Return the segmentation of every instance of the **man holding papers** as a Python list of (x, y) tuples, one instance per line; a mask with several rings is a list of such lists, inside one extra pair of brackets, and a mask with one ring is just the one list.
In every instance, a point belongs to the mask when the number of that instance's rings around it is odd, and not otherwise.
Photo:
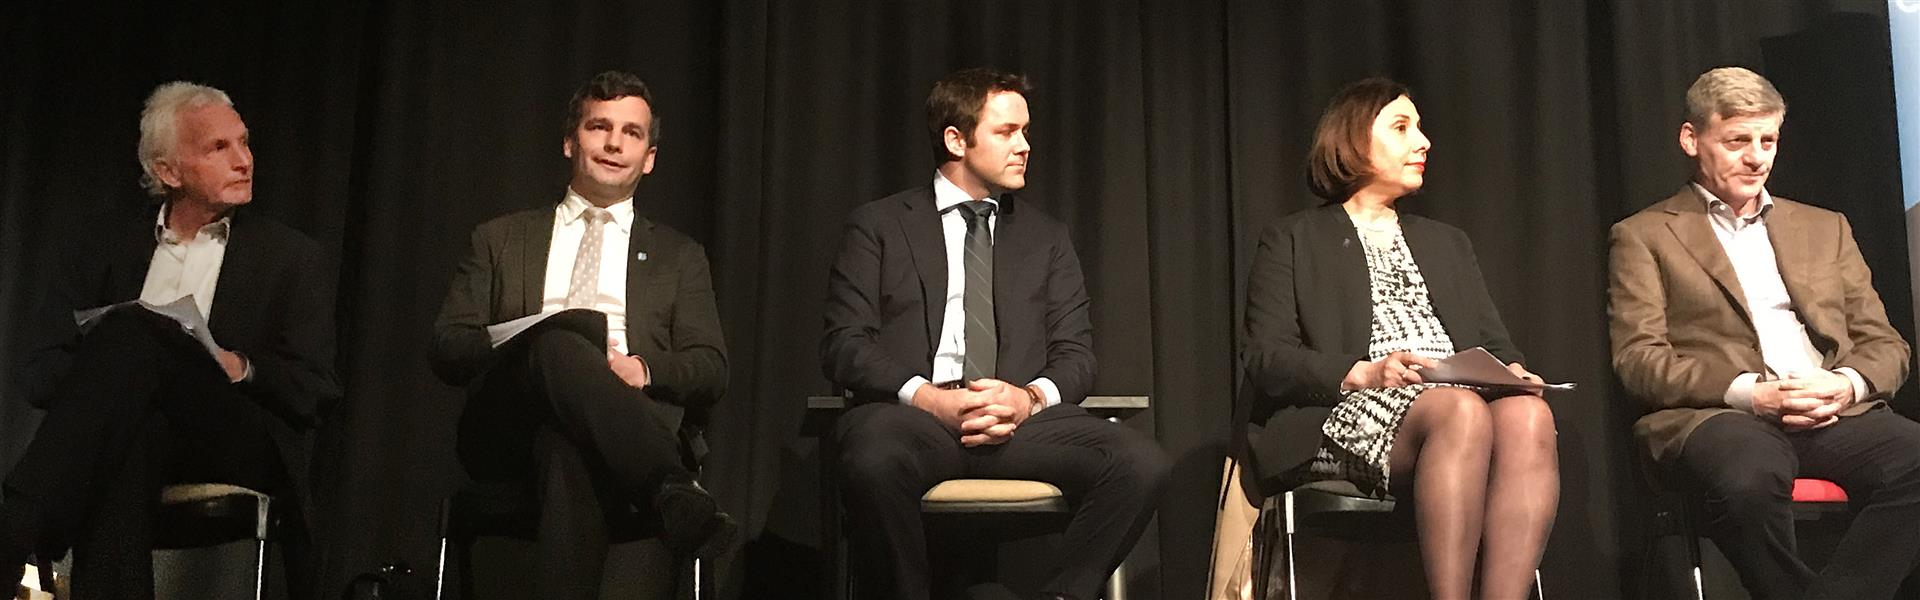
[[(74, 594), (84, 598), (142, 598), (154, 595), (149, 554), (154, 534), (150, 514), (162, 485), (181, 482), (235, 484), (270, 494), (282, 519), (290, 588), (300, 598), (312, 593), (303, 512), (310, 505), (306, 478), (311, 431), (341, 395), (334, 371), (333, 305), (319, 245), (301, 233), (244, 208), (252, 199), (253, 160), (246, 126), (223, 91), (176, 81), (159, 87), (148, 97), (140, 123), (139, 152), (147, 191), (161, 202), (140, 213), (96, 219), (81, 246), (61, 256), (60, 277), (37, 319), (23, 379), (25, 397), (48, 412), (27, 452), (7, 479), (0, 511), (0, 580), (16, 581), (27, 552), (60, 553), (69, 546), (75, 551)], [(82, 335), (75, 311), (126, 303), (89, 320)]]
[[(730, 545), (736, 526), (691, 476), (702, 447), (691, 424), (723, 394), (727, 380), (726, 357), (704, 249), (688, 237), (639, 214), (633, 194), (641, 177), (652, 170), (659, 130), (649, 89), (637, 76), (610, 71), (594, 77), (572, 98), (562, 152), (572, 162), (572, 178), (560, 203), (503, 216), (480, 225), (471, 236), (471, 251), (458, 267), (436, 323), (433, 368), (444, 381), (473, 390), (460, 423), (458, 455), (472, 477), (483, 482), (516, 482), (553, 490), (549, 464), (576, 464), (582, 460), (554, 462), (553, 452), (577, 453), (591, 468), (590, 478), (612, 494), (579, 489), (563, 498), (545, 497), (540, 571), (546, 597), (596, 598), (607, 547), (601, 505), (617, 501), (659, 513), (668, 546), (702, 557), (714, 556)], [(590, 322), (575, 310), (522, 331), (496, 348), (487, 326), (570, 309), (597, 311)]]
[[(1844, 215), (1771, 195), (1764, 187), (1778, 149), (1786, 104), (1769, 81), (1746, 69), (1731, 67), (1707, 71), (1686, 92), (1687, 117), (1679, 127), (1678, 144), (1696, 164), (1691, 183), (1669, 197), (1612, 226), (1609, 304), (1613, 364), (1626, 388), (1647, 407), (1634, 429), (1661, 467), (1697, 487), (1705, 503), (1704, 533), (1716, 541), (1756, 598), (1889, 598), (1920, 557), (1920, 425), (1893, 413), (1883, 403), (1907, 377), (1908, 346), (1890, 325)], [(1845, 489), (1858, 515), (1826, 568), (1816, 574), (1796, 555), (1791, 490), (1795, 476), (1830, 479)]]

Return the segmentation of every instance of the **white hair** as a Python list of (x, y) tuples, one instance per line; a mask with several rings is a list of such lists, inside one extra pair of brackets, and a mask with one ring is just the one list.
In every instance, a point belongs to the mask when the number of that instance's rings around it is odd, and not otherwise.
[(140, 133), (138, 152), (142, 171), (141, 184), (151, 196), (165, 195), (165, 185), (155, 176), (155, 162), (173, 154), (179, 141), (178, 124), (180, 113), (185, 110), (213, 104), (232, 106), (232, 102), (226, 93), (216, 88), (184, 81), (176, 81), (159, 85), (147, 98), (139, 123)]

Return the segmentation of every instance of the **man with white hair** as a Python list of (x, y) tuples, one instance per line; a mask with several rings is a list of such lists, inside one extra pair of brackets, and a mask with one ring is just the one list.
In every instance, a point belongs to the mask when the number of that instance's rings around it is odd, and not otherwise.
[[(1692, 181), (1676, 194), (1614, 225), (1611, 234), (1609, 305), (1613, 364), (1627, 390), (1647, 405), (1634, 430), (1659, 465), (1699, 493), (1704, 509), (1703, 531), (1723, 551), (1755, 598), (1890, 598), (1920, 556), (1920, 425), (1894, 413), (1884, 403), (1907, 377), (1909, 348), (1890, 324), (1844, 215), (1772, 195), (1765, 187), (1780, 141), (1786, 103), (1768, 80), (1746, 69), (1728, 66), (1703, 73), (1687, 92), (1687, 120), (1679, 126), (1678, 145), (1695, 163)], [(1858, 514), (1825, 568), (1816, 573), (1796, 555), (1791, 496), (1795, 477), (1828, 479), (1843, 487)]]
[[(140, 121), (142, 184), (158, 202), (142, 212), (93, 219), (78, 246), (57, 256), (60, 267), (34, 322), (22, 375), (24, 396), (47, 413), (33, 441), (5, 483), (0, 508), (0, 579), (16, 582), (28, 553), (75, 551), (73, 592), (81, 598), (145, 598), (154, 594), (149, 554), (154, 534), (151, 513), (162, 485), (181, 482), (233, 484), (269, 493), (282, 517), (290, 589), (300, 598), (310, 594), (302, 507), (310, 506), (305, 479), (312, 429), (341, 395), (334, 371), (333, 305), (317, 242), (284, 225), (242, 208), (253, 200), (254, 161), (246, 127), (225, 93), (211, 87), (177, 81), (160, 86), (149, 96)], [(203, 345), (180, 322), (136, 305), (118, 308), (77, 327), (74, 311), (136, 300), (163, 306), (190, 297), (215, 345)]]

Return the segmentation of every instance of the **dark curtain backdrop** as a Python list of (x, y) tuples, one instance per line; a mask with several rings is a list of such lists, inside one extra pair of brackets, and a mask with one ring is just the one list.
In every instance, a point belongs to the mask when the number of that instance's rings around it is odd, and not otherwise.
[[(335, 256), (342, 372), (349, 400), (322, 432), (318, 479), (326, 578), (332, 588), (392, 557), (430, 566), (437, 503), (462, 480), (450, 443), (462, 396), (427, 371), (429, 325), (470, 227), (499, 213), (558, 201), (568, 173), (560, 152), (564, 103), (580, 81), (605, 68), (635, 70), (653, 86), (664, 128), (656, 171), (640, 184), (639, 209), (707, 244), (731, 349), (732, 391), (715, 413), (705, 481), (747, 525), (752, 542), (720, 566), (728, 595), (807, 598), (825, 567), (818, 546), (816, 448), (801, 432), (804, 396), (828, 391), (816, 358), (824, 280), (845, 212), (863, 202), (930, 179), (921, 104), (933, 80), (959, 66), (991, 65), (1025, 72), (1035, 83), (1032, 197), (1072, 226), (1093, 294), (1101, 394), (1153, 394), (1154, 408), (1128, 424), (1154, 435), (1178, 461), (1174, 487), (1135, 556), (1133, 590), (1142, 597), (1198, 598), (1206, 578), (1219, 467), (1230, 432), (1243, 283), (1258, 233), (1272, 218), (1319, 204), (1306, 191), (1302, 161), (1318, 111), (1343, 82), (1381, 73), (1412, 83), (1435, 150), (1428, 188), (1403, 206), (1464, 228), (1474, 239), (1496, 303), (1536, 371), (1583, 387), (1556, 397), (1564, 502), (1543, 569), (1549, 591), (1592, 598), (1642, 595), (1644, 501), (1628, 427), (1639, 408), (1618, 392), (1607, 363), (1604, 303), (1606, 226), (1680, 188), (1688, 168), (1674, 141), (1685, 87), (1706, 67), (1741, 63), (1774, 77), (1791, 105), (1774, 191), (1848, 212), (1897, 326), (1913, 339), (1893, 135), (1884, 2), (1697, 1), (993, 2), (556, 2), (507, 7), (432, 0), (400, 3), (159, 3), (112, 11), (93, 5), (0, 8), (0, 307), (14, 314), (40, 290), (51, 248), (86, 231), (85, 212), (137, 202), (135, 147), (139, 103), (156, 83), (187, 78), (227, 89), (255, 134), (256, 207), (316, 236)], [(10, 396), (0, 403), (0, 466), (12, 464), (38, 417)], [(9, 319), (0, 359), (17, 358)]]

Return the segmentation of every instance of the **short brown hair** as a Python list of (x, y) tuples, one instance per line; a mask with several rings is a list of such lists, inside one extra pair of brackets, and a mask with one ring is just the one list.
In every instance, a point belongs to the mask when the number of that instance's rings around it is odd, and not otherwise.
[(1310, 190), (1317, 196), (1332, 201), (1343, 201), (1357, 191), (1373, 173), (1370, 157), (1372, 126), (1379, 113), (1387, 105), (1402, 96), (1411, 97), (1410, 89), (1405, 85), (1384, 77), (1374, 77), (1351, 83), (1336, 93), (1322, 114), (1315, 132), (1307, 163)]
[(584, 106), (587, 100), (610, 101), (625, 97), (638, 97), (647, 104), (650, 116), (648, 131), (649, 146), (657, 146), (660, 134), (661, 119), (649, 88), (637, 75), (623, 71), (609, 70), (598, 74), (578, 89), (569, 102), (564, 134), (571, 139), (584, 117)]
[(1723, 67), (1710, 70), (1700, 75), (1686, 92), (1687, 121), (1698, 131), (1705, 131), (1711, 116), (1716, 114), (1724, 119), (1738, 116), (1784, 114), (1787, 106), (1777, 89), (1764, 77), (1750, 70), (1739, 67)]
[(944, 131), (949, 126), (957, 128), (970, 146), (973, 142), (973, 134), (988, 96), (1000, 92), (1013, 92), (1025, 97), (1029, 95), (1030, 87), (1023, 75), (986, 68), (969, 68), (952, 73), (935, 83), (925, 103), (935, 166), (958, 159), (945, 148)]

